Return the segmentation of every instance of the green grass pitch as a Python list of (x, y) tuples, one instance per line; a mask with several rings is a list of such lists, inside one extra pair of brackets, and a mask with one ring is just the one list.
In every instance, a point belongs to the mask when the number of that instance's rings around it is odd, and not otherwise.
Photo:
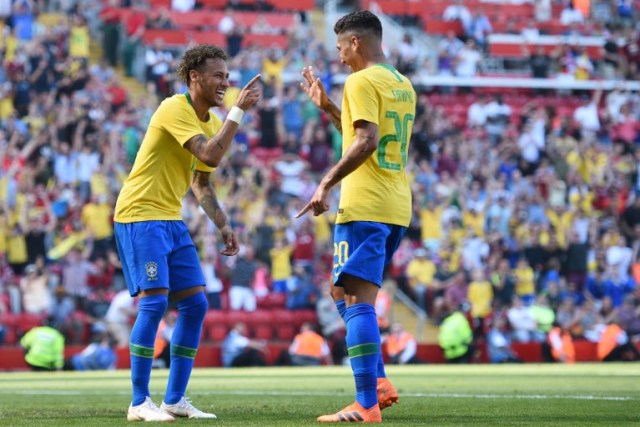
[[(421, 365), (387, 368), (387, 373), (400, 391), (400, 404), (383, 412), (383, 424), (390, 426), (640, 426), (640, 363), (619, 364), (533, 365)], [(315, 421), (316, 416), (337, 411), (353, 401), (354, 388), (350, 370), (344, 367), (312, 368), (198, 369), (193, 372), (188, 394), (199, 408), (217, 413), (218, 420), (178, 420), (172, 425), (209, 426), (320, 426)], [(0, 426), (118, 426), (133, 425), (126, 421), (126, 410), (129, 404), (129, 371), (112, 372), (0, 373)], [(161, 402), (167, 377), (167, 370), (152, 372), (151, 390), (156, 404)]]

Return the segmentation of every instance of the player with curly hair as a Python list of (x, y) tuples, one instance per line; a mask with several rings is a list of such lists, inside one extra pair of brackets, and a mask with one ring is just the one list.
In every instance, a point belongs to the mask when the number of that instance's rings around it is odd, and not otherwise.
[[(216, 418), (215, 414), (199, 411), (184, 397), (199, 344), (203, 322), (208, 306), (205, 290), (205, 283), (196, 248), (181, 215), (181, 201), (190, 187), (204, 211), (220, 231), (224, 244), (223, 255), (232, 256), (238, 252), (238, 242), (225, 213), (219, 204), (211, 180), (211, 173), (227, 151), (237, 131), (244, 111), (254, 106), (260, 98), (258, 83), (260, 75), (255, 76), (240, 92), (235, 106), (231, 108), (224, 122), (209, 110), (222, 105), (225, 92), (230, 86), (226, 52), (212, 45), (199, 45), (185, 51), (177, 72), (188, 88), (185, 93), (173, 95), (162, 102), (152, 117), (131, 171), (120, 192), (115, 209), (115, 230), (117, 246), (130, 294), (139, 298), (138, 312), (130, 337), (132, 399), (127, 418), (131, 421), (173, 421), (175, 417), (202, 418)], [(151, 399), (149, 389), (154, 350), (154, 342), (159, 323), (170, 301), (178, 307), (178, 318), (170, 344), (171, 359), (168, 382), (163, 402), (159, 408)]]

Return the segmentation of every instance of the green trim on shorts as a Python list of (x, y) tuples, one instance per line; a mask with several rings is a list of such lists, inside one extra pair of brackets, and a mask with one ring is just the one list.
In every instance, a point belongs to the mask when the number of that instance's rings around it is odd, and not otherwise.
[(194, 359), (196, 355), (197, 351), (197, 349), (185, 347), (177, 345), (171, 345), (170, 351), (171, 355), (190, 359)]
[(380, 350), (379, 344), (373, 343), (366, 343), (368, 344), (363, 344), (348, 348), (349, 357), (352, 358), (365, 356), (374, 354), (378, 354)]
[(154, 355), (154, 348), (152, 347), (148, 347), (142, 346), (135, 344), (130, 343), (129, 348), (130, 346), (130, 351), (131, 355), (141, 357), (147, 358), (151, 358), (152, 359)]

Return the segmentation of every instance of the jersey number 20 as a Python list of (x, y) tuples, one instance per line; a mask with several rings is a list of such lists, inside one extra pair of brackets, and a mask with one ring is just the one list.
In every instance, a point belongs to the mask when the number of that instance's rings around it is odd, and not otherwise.
[[(406, 114), (401, 118), (399, 114), (395, 111), (386, 111), (386, 118), (394, 120), (395, 134), (387, 134), (380, 139), (378, 149), (378, 163), (381, 168), (399, 171), (407, 165), (407, 151), (409, 131), (409, 123), (414, 120), (414, 114)], [(386, 160), (387, 150), (387, 145), (392, 142), (396, 142), (400, 143), (400, 152), (402, 161), (402, 165), (392, 162)]]

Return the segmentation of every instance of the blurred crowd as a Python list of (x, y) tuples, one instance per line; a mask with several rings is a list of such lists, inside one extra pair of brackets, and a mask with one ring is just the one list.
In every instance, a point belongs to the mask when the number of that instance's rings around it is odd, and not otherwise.
[[(640, 149), (640, 96), (622, 85), (610, 92), (518, 94), (499, 95), (442, 93), (421, 87), (407, 167), (412, 183), (414, 213), (412, 222), (388, 272), (389, 287), (406, 293), (436, 326), (455, 310), (470, 318), (476, 339), (485, 339), (494, 326), (516, 342), (544, 341), (554, 325), (576, 337), (597, 341), (608, 324), (619, 324), (632, 340), (640, 338), (640, 260)], [(182, 52), (155, 41), (145, 46), (140, 39), (146, 28), (168, 25), (143, 2), (0, 1), (2, 63), (0, 71), (0, 313), (29, 313), (49, 316), (70, 342), (82, 342), (82, 327), (87, 322), (124, 340), (135, 303), (128, 296), (113, 239), (112, 217), (114, 201), (136, 155), (151, 115), (162, 98), (186, 90), (174, 72)], [(228, 109), (238, 89), (257, 73), (263, 73), (263, 95), (258, 107), (248, 113), (226, 160), (216, 171), (216, 192), (239, 235), (242, 248), (238, 257), (220, 258), (217, 231), (189, 193), (183, 201), (183, 216), (200, 251), (211, 309), (254, 310), (274, 294), (282, 295), (288, 309), (316, 309), (324, 336), (341, 335), (334, 316), (321, 314), (333, 306), (326, 291), (333, 262), (331, 214), (292, 219), (312, 194), (321, 175), (340, 155), (341, 136), (299, 89), (297, 76), (303, 65), (313, 65), (333, 100), (340, 106), (341, 86), (332, 83), (334, 75), (346, 72), (315, 34), (303, 13), (288, 32), (289, 49), (240, 47), (232, 41), (248, 30), (229, 16), (223, 29), (228, 38), (233, 87), (227, 91)], [(638, 29), (624, 22), (610, 33), (620, 46), (615, 61), (596, 64), (594, 71), (616, 62), (614, 76), (636, 79), (638, 61), (624, 59), (637, 41)], [(425, 70), (413, 61), (410, 36), (390, 52), (400, 70), (411, 75)], [(136, 61), (144, 63), (145, 94), (135, 99), (122, 82), (122, 74), (135, 75)], [(440, 50), (453, 58), (475, 39), (442, 38)], [(391, 334), (405, 332), (387, 319), (389, 304), (380, 303), (381, 327)], [(442, 103), (465, 103), (464, 121), (454, 122)], [(54, 7), (66, 8), (67, 14), (47, 23), (40, 14)], [(116, 6), (130, 6), (134, 12), (122, 23), (111, 15)], [(91, 56), (95, 40), (103, 42), (102, 58)], [(330, 196), (334, 212), (340, 195), (338, 189)], [(564, 113), (549, 100), (561, 100)]]

